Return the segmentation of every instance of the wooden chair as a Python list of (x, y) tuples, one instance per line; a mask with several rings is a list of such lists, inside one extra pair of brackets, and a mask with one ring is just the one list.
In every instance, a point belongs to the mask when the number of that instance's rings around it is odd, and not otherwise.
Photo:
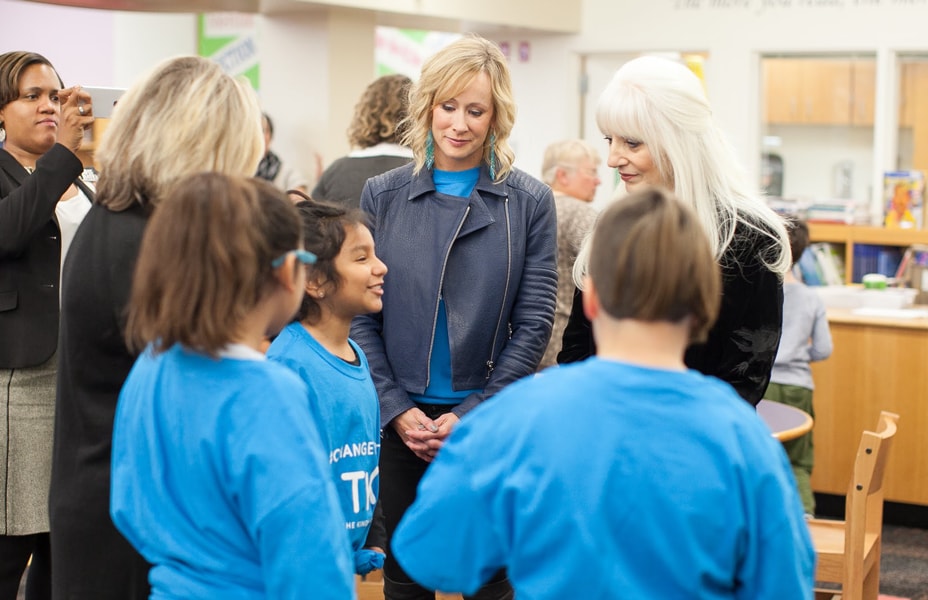
[(816, 582), (840, 584), (840, 591), (816, 588), (815, 600), (824, 600), (840, 593), (842, 600), (878, 600), (879, 585), (881, 540), (883, 509), (883, 477), (887, 458), (896, 430), (898, 415), (882, 410), (876, 433), (864, 430), (858, 449), (846, 498), (845, 521), (810, 519), (808, 523), (817, 554)]
[(357, 600), (384, 600), (383, 587), (382, 571), (376, 570), (365, 576), (362, 580), (361, 576), (355, 575), (356, 584)]

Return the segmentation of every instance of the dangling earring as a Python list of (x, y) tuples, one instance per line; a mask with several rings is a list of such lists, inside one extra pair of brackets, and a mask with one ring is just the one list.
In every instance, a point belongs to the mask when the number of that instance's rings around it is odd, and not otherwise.
[(425, 168), (431, 170), (434, 164), (434, 141), (432, 132), (428, 131), (426, 142), (425, 151)]
[(495, 133), (491, 133), (490, 138), (489, 165), (489, 171), (491, 179), (495, 181), (496, 177), (496, 168), (495, 145), (496, 140)]
[(6, 132), (4, 127), (0, 125), (0, 143), (4, 142), (6, 138)]

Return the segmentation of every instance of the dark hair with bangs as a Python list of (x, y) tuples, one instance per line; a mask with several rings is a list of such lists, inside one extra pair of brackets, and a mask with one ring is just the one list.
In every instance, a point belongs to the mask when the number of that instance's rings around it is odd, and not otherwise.
[(133, 280), (126, 332), (127, 345), (137, 352), (150, 342), (158, 353), (177, 343), (215, 357), (224, 346), (237, 338), (248, 314), (277, 285), (272, 262), (283, 254), (300, 247), (302, 228), (298, 213), (286, 194), (267, 182), (259, 179), (231, 176), (212, 172), (190, 175), (179, 181), (174, 193), (167, 195), (154, 212), (144, 234)]
[(596, 225), (592, 240), (589, 272), (603, 310), (614, 319), (677, 322), (689, 316), (692, 320), (690, 339), (695, 342), (703, 342), (717, 316), (721, 298), (721, 276), (708, 239), (694, 211), (680, 202), (670, 193), (658, 188), (647, 188), (616, 202), (603, 212)]
[[(339, 286), (341, 279), (335, 265), (335, 261), (340, 252), (349, 228), (361, 225), (369, 227), (369, 217), (364, 211), (339, 205), (311, 200), (308, 196), (292, 189), (291, 194), (298, 194), (307, 199), (299, 202), (295, 205), (303, 224), (303, 247), (317, 256), (316, 262), (307, 268), (307, 281), (314, 280), (317, 284), (329, 283), (335, 290)], [(294, 320), (315, 324), (321, 316), (321, 309), (316, 299), (305, 292), (300, 308)]]

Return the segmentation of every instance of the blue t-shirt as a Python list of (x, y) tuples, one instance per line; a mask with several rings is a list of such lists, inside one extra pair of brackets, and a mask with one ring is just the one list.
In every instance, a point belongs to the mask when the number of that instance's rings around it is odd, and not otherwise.
[[(446, 307), (443, 298), (439, 304), (429, 370), (429, 382), (423, 394), (409, 394), (413, 401), (422, 403), (456, 405), (469, 395), (482, 390), (454, 390), (452, 384), (452, 375), (450, 345)], [(461, 171), (446, 171), (435, 169), (433, 173), (433, 180), (438, 193), (464, 198), (469, 198), (479, 179), (480, 167)]]
[(236, 345), (216, 359), (175, 346), (158, 355), (145, 351), (137, 360), (120, 393), (114, 424), (112, 451), (111, 517), (117, 528), (152, 566), (149, 576), (153, 598), (199, 600), (222, 598), (239, 600), (304, 599), (311, 590), (313, 597), (335, 600), (354, 598), (353, 560), (341, 510), (320, 435), (305, 406), (306, 389), (297, 376), (283, 366), (267, 361), (259, 352)]
[(317, 428), (321, 433), (345, 518), (344, 522), (355, 551), (364, 547), (378, 495), (379, 483), (380, 418), (379, 403), (366, 358), (361, 349), (349, 338), (350, 344), (360, 361), (358, 365), (352, 365), (327, 351), (301, 324), (295, 322), (284, 328), (268, 349), (267, 358), (287, 366), (301, 378), (308, 390), (308, 407)]
[(786, 454), (757, 414), (726, 384), (693, 371), (668, 371), (594, 358), (516, 382), (476, 409), (456, 427), (419, 484), (415, 502), (405, 514), (390, 544), (394, 555), (409, 575), (427, 588), (472, 594), (501, 567), (506, 567), (517, 598), (556, 599), (670, 598), (772, 600), (811, 598), (815, 555)]

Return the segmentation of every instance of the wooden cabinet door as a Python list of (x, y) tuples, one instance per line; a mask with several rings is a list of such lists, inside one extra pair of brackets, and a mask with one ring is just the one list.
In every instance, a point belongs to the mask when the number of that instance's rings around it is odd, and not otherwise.
[(872, 126), (874, 122), (874, 109), (876, 85), (876, 66), (875, 61), (868, 59), (852, 61), (852, 124), (862, 126)]
[(787, 124), (799, 122), (800, 116), (801, 82), (800, 61), (794, 59), (766, 58), (762, 61), (763, 73), (765, 122), (772, 124)]
[(912, 127), (914, 123), (914, 117), (916, 102), (915, 91), (915, 78), (917, 74), (917, 64), (909, 63), (902, 63), (900, 73), (899, 123), (899, 127)]
[(909, 64), (910, 70), (911, 93), (907, 94), (907, 104), (911, 105), (911, 126), (913, 130), (914, 149), (912, 161), (913, 168), (928, 172), (928, 63), (922, 62)]
[(846, 60), (814, 59), (801, 59), (802, 85), (802, 100), (801, 123), (812, 124), (849, 124), (851, 120), (851, 97), (852, 93), (851, 76), (851, 62)]
[(851, 123), (851, 108), (852, 86), (851, 62), (846, 60), (797, 58), (765, 58), (762, 63), (763, 67), (764, 95), (766, 124), (836, 124), (847, 125)]

